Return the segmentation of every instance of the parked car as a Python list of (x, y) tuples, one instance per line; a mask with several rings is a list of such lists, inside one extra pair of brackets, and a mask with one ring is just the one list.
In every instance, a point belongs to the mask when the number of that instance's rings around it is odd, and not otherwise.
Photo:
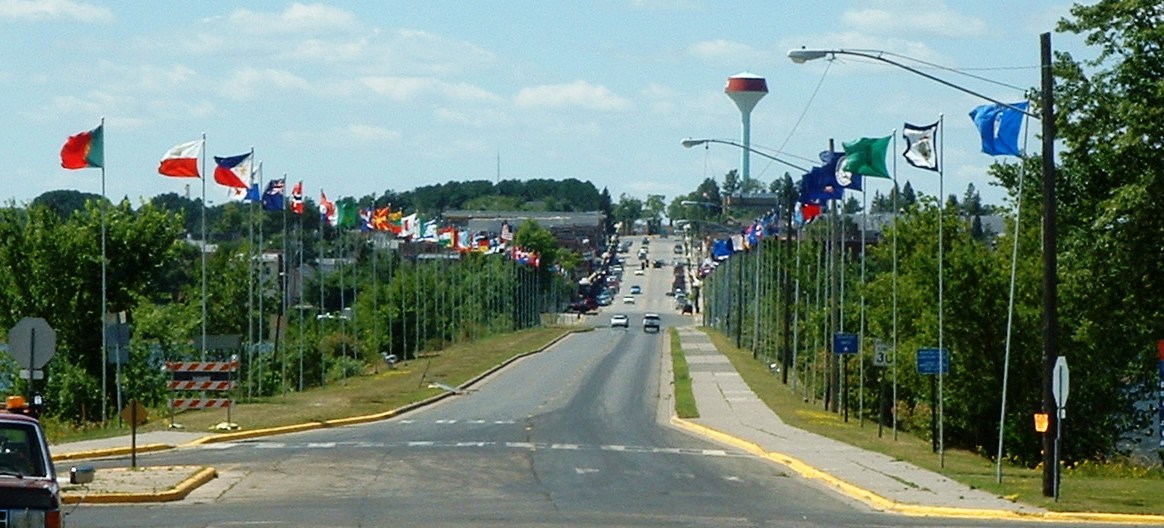
[[(9, 397), (0, 412), (0, 520), (3, 526), (63, 526), (65, 513), (61, 511), (60, 488), (44, 430), (35, 416), (35, 409), (27, 405), (21, 396)], [(69, 482), (73, 484), (87, 484), (92, 482), (95, 471), (92, 466), (77, 466), (70, 469)]]
[(660, 332), (660, 319), (658, 314), (648, 313), (643, 316), (643, 328), (644, 332)]
[(593, 298), (586, 298), (571, 304), (570, 309), (571, 311), (575, 311), (581, 313), (596, 311), (598, 309), (599, 305), (598, 301)]
[(621, 327), (624, 328), (629, 328), (629, 319), (627, 315), (621, 314), (612, 315), (610, 324), (611, 328)]

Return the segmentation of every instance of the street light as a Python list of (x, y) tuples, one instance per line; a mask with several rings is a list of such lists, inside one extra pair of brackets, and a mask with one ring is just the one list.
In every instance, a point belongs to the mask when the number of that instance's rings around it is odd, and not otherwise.
[(709, 143), (716, 143), (729, 145), (746, 150), (760, 156), (807, 173), (809, 169), (799, 166), (756, 149), (731, 140), (709, 139), (695, 139), (687, 138), (682, 141), (681, 145), (686, 148), (690, 148)]
[(800, 48), (789, 51), (787, 55), (794, 63), (801, 64), (807, 61), (838, 55), (852, 55), (887, 63), (955, 89), (1041, 120), (1042, 143), (1043, 217), (1042, 233), (1043, 259), (1043, 332), (1044, 342), (1042, 378), (1042, 406), (1049, 419), (1047, 431), (1043, 437), (1043, 471), (1042, 486), (1043, 496), (1058, 498), (1057, 423), (1059, 419), (1052, 390), (1053, 369), (1059, 354), (1058, 346), (1057, 297), (1057, 237), (1055, 192), (1053, 86), (1050, 33), (1042, 33), (1040, 37), (1041, 59), (1041, 113), (1037, 114), (1023, 110), (895, 61), (885, 57), (887, 52), (837, 49), (829, 50)]
[[(792, 369), (792, 345), (789, 341), (789, 327), (793, 325), (790, 316), (790, 307), (792, 307), (792, 271), (785, 273), (785, 321), (783, 321), (783, 335), (785, 339), (781, 361), (781, 378), (784, 384), (788, 385), (788, 371)], [(753, 152), (758, 156), (770, 159), (774, 162), (784, 164), (805, 173), (810, 171), (803, 167), (752, 148), (748, 145), (726, 140), (695, 140), (689, 137), (680, 143), (687, 149), (699, 145), (711, 143), (719, 143)], [(786, 187), (786, 213), (787, 231), (785, 253), (787, 263), (792, 257), (794, 192)], [(680, 203), (687, 206), (686, 200)], [(737, 346), (740, 338), (737, 338)]]
[(1031, 117), (1038, 119), (1038, 115), (1029, 111), (998, 100), (901, 63), (885, 57), (890, 53), (881, 50), (817, 49), (808, 49), (802, 48), (788, 51), (787, 55), (793, 63), (802, 64), (808, 61), (828, 57), (833, 59), (837, 55), (848, 55), (861, 57), (886, 63), (911, 72), (952, 88), (974, 96), (1022, 113)]

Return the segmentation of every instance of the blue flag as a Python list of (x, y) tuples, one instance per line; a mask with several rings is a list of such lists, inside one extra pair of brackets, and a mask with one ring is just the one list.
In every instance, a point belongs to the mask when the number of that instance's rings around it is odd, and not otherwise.
[(284, 209), (284, 195), (285, 183), (284, 179), (274, 179), (269, 181), (262, 197), (262, 209), (269, 211), (280, 211)]
[(1014, 103), (1011, 108), (996, 104), (979, 106), (971, 111), (969, 115), (974, 122), (980, 134), (982, 142), (982, 152), (991, 155), (1008, 155), (1021, 156), (1018, 140), (1028, 102)]
[(818, 204), (831, 199), (839, 199), (843, 197), (843, 187), (837, 180), (837, 166), (843, 155), (835, 152), (821, 152), (821, 158), (825, 165), (814, 167), (802, 177), (800, 184), (800, 191), (799, 202), (804, 203), (811, 203)]

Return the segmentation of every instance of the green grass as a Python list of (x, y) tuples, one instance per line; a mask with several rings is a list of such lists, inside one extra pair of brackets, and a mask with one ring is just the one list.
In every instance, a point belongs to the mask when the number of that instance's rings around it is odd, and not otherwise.
[[(398, 363), (395, 368), (333, 382), (324, 387), (236, 403), (231, 410), (229, 421), (249, 430), (313, 422), (380, 413), (428, 398), (443, 392), (438, 388), (429, 388), (429, 382), (437, 381), (452, 386), (457, 386), (518, 355), (536, 351), (563, 335), (589, 327), (543, 327), (490, 337), (471, 343), (459, 344), (440, 351), (425, 353), (420, 358)], [(45, 425), (51, 442), (58, 443), (128, 434), (129, 429), (116, 427), (77, 429), (63, 427), (50, 421)], [(214, 425), (228, 421), (225, 409), (177, 412), (174, 420), (186, 431), (209, 432)], [(168, 429), (170, 413), (164, 409), (149, 409), (150, 420), (137, 431), (144, 432)]]
[(681, 346), (681, 342), (677, 331), (673, 326), (670, 330), (670, 349), (673, 367), (673, 381), (675, 404), (675, 411), (678, 417), (686, 419), (698, 418), (699, 415), (692, 389), (692, 381), (686, 361)]
[(1042, 496), (1042, 469), (1003, 464), (1003, 483), (996, 483), (996, 463), (973, 452), (946, 448), (943, 459), (933, 452), (929, 439), (899, 431), (896, 441), (890, 427), (886, 426), (879, 432), (877, 422), (866, 419), (863, 426), (853, 410), (847, 423), (841, 414), (825, 411), (823, 402), (804, 402), (802, 389), (795, 393), (761, 362), (753, 359), (750, 350), (736, 348), (732, 340), (716, 331), (705, 329), (718, 350), (727, 356), (754, 392), (788, 424), (862, 448), (883, 453), (939, 473), (970, 486), (1021, 502), (1055, 511), (1149, 514), (1164, 514), (1164, 500), (1160, 497), (1164, 484), (1164, 471), (1159, 468), (1136, 468), (1118, 464), (1085, 464), (1063, 471), (1059, 502)]

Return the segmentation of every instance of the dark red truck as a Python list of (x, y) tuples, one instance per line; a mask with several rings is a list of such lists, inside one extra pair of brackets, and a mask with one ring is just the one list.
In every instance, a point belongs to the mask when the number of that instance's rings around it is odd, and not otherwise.
[[(60, 489), (44, 432), (38, 420), (27, 414), (28, 408), (21, 397), (9, 397), (4, 408), (0, 409), (0, 527), (34, 527), (60, 528), (64, 523), (61, 507)], [(70, 473), (70, 482), (78, 484), (90, 483), (93, 479), (94, 469), (89, 467), (73, 467)]]

